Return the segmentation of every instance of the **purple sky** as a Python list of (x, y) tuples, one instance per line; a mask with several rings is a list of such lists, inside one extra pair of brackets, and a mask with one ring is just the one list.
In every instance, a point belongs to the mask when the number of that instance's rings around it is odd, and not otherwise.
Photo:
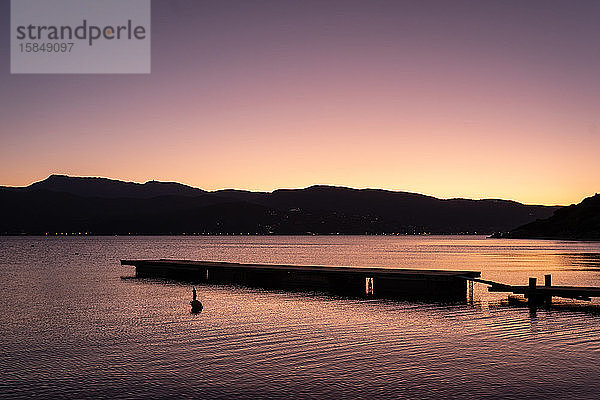
[(413, 191), (441, 197), (499, 197), (531, 203), (569, 204), (600, 190), (600, 1), (191, 1), (153, 1), (151, 75), (9, 75), (9, 0), (0, 1), (0, 23), (4, 33), (0, 40), (0, 185), (25, 185), (54, 173), (99, 176), (138, 181), (153, 179), (178, 181), (207, 189), (230, 187), (257, 190), (325, 184)]

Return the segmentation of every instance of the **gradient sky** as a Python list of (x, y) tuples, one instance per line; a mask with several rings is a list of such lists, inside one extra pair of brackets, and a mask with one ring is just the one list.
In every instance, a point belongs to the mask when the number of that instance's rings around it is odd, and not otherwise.
[(413, 191), (440, 197), (502, 198), (537, 204), (571, 204), (600, 190), (600, 1), (501, 0), (441, 1), (231, 1), (167, 0), (152, 2), (152, 73), (148, 75), (11, 75), (9, 55), (9, 0), (0, 0), (0, 147), (0, 185), (23, 186), (54, 173), (107, 177), (142, 182), (152, 179), (177, 181), (206, 189), (230, 188), (267, 190), (325, 184)]

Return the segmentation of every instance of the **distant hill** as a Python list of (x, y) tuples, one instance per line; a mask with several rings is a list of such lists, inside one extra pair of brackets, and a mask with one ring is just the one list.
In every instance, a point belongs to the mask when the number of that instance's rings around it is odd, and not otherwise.
[(197, 196), (208, 192), (200, 189), (173, 182), (166, 182), (150, 181), (143, 184), (96, 177), (71, 177), (64, 175), (51, 175), (47, 179), (33, 184), (23, 189), (28, 191), (45, 190), (56, 192), (61, 192), (86, 197), (117, 198), (148, 198), (171, 195), (178, 196)]
[(583, 200), (581, 203), (556, 210), (552, 216), (546, 219), (540, 219), (517, 228), (504, 235), (495, 235), (500, 237), (519, 238), (571, 239), (584, 240), (600, 240), (600, 193)]
[(100, 178), (85, 178), (53, 175), (46, 179), (23, 188), (0, 187), (0, 234), (33, 234), (86, 232), (92, 234), (216, 234), (224, 233), (277, 234), (379, 234), (384, 233), (417, 234), (422, 233), (445, 234), (474, 233), (489, 234), (550, 216), (558, 207), (527, 205), (505, 200), (440, 199), (415, 193), (327, 186), (314, 186), (303, 189), (284, 189), (271, 192), (253, 192), (237, 190), (224, 190), (209, 192), (181, 184), (151, 181), (143, 184)]

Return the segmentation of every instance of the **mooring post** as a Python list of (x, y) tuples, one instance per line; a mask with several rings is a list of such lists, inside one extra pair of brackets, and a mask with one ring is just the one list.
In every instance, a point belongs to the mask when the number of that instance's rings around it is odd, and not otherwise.
[(537, 278), (533, 277), (530, 277), (529, 280), (528, 302), (529, 307), (535, 307), (536, 305), (536, 294)]
[[(551, 274), (547, 274), (543, 277), (545, 277), (545, 287), (550, 287), (552, 286), (551, 281), (552, 281), (551, 276)], [(544, 300), (545, 304), (548, 308), (551, 305), (552, 301), (552, 296), (550, 295), (548, 295), (544, 297)]]

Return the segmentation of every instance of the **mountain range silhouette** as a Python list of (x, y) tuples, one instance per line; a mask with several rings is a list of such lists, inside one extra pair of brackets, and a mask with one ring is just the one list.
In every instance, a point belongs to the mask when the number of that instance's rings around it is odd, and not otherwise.
[(415, 193), (374, 189), (357, 189), (333, 186), (313, 186), (302, 189), (281, 189), (270, 192), (254, 192), (239, 190), (207, 191), (173, 182), (150, 181), (143, 184), (100, 178), (52, 175), (46, 179), (26, 187), (0, 187), (0, 234), (45, 234), (68, 233), (107, 234), (423, 234), (448, 234), (505, 232), (515, 227), (551, 216), (560, 207), (536, 205), (525, 205), (514, 201), (494, 199), (477, 200), (461, 199), (442, 199)]

